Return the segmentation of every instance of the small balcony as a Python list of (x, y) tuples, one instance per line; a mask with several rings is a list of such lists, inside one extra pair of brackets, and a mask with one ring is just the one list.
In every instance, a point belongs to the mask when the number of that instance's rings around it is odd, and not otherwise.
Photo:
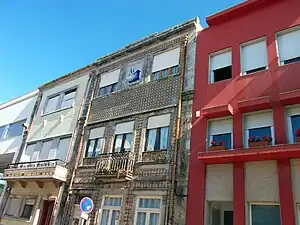
[(133, 171), (135, 159), (135, 154), (132, 152), (124, 152), (120, 153), (112, 153), (100, 155), (96, 166), (96, 171), (95, 176), (98, 178), (102, 178), (102, 179), (106, 178), (111, 179), (120, 179), (131, 180), (133, 176)]
[(7, 181), (14, 182), (22, 182), (40, 180), (48, 180), (56, 182), (62, 182), (66, 181), (67, 174), (66, 163), (63, 161), (56, 159), (52, 160), (48, 160), (31, 162), (22, 162), (8, 165), (7, 169), (4, 170), (4, 174), (2, 179)]

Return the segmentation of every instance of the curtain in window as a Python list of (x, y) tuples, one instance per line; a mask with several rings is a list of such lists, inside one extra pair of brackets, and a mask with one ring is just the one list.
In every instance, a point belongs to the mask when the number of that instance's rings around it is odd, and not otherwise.
[(126, 137), (124, 141), (124, 147), (125, 151), (130, 151), (132, 147), (132, 134), (126, 134)]
[(145, 150), (149, 151), (153, 151), (155, 146), (156, 138), (157, 130), (155, 129), (150, 129), (152, 130), (148, 130), (147, 145), (147, 149)]
[(106, 197), (104, 201), (104, 206), (121, 206), (121, 204), (122, 198), (112, 198)]
[(118, 210), (113, 210), (112, 212), (111, 221), (110, 225), (117, 225), (118, 223), (119, 218), (120, 214), (120, 211)]
[(161, 128), (160, 131), (160, 149), (162, 149), (163, 150), (168, 148), (168, 128)]
[(146, 222), (145, 224), (146, 220), (146, 213), (144, 212), (138, 212), (137, 218), (137, 222), (136, 225), (146, 225)]
[(155, 199), (141, 198), (139, 202), (139, 207), (142, 208), (154, 208), (159, 209), (160, 207), (161, 200), (159, 199)]
[(149, 224), (150, 225), (158, 225), (159, 223), (159, 214), (157, 213), (150, 213)]
[(101, 225), (108, 225), (109, 210), (104, 209), (102, 212), (101, 223)]

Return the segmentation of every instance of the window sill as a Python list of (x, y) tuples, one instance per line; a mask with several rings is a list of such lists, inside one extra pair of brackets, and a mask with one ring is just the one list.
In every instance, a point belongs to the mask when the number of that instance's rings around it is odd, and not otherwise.
[(29, 219), (18, 217), (11, 216), (5, 215), (4, 214), (3, 219), (11, 220), (15, 220), (16, 221), (30, 223), (30, 219)]
[(222, 81), (212, 82), (207, 83), (210, 85), (210, 84), (214, 84), (218, 83), (227, 82), (233, 79), (231, 78), (227, 78), (229, 79), (220, 80)]
[(41, 116), (41, 117), (51, 115), (49, 114), (53, 114), (61, 111), (63, 111), (74, 107), (72, 106), (68, 106), (70, 107), (66, 107), (59, 109), (58, 109), (54, 111), (46, 113), (42, 113)]
[(268, 66), (266, 69), (253, 72), (249, 73), (243, 72), (240, 74), (240, 77), (245, 77), (259, 75), (257, 74), (263, 73), (268, 71)]

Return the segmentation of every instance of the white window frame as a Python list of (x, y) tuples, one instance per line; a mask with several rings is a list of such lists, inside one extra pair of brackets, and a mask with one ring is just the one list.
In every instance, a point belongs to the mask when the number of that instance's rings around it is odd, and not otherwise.
[[(212, 62), (212, 57), (223, 54), (229, 52), (231, 52), (231, 67), (232, 65), (232, 48), (228, 48), (209, 54), (209, 59), (208, 74), (208, 78), (209, 84), (214, 83), (215, 83), (214, 78), (214, 74), (211, 69), (211, 64), (212, 66), (211, 60)], [(220, 82), (219, 80), (218, 82)]]
[[(267, 42), (266, 37), (262, 37), (260, 38), (243, 43), (240, 46), (240, 64), (241, 74), (242, 76), (249, 75), (259, 72), (268, 70), (268, 57), (267, 46)], [(258, 43), (260, 42), (264, 42), (266, 47), (266, 63), (265, 67), (267, 67), (263, 70), (255, 71), (256, 72), (247, 73), (247, 71), (243, 71), (243, 48), (250, 46), (254, 44)], [(256, 69), (258, 68), (253, 68)]]
[[(102, 203), (101, 204), (101, 208), (99, 210), (99, 214), (98, 223), (96, 224), (101, 224), (102, 216), (103, 209), (104, 210), (110, 210), (108, 211), (119, 210), (120, 212), (120, 214), (119, 221), (121, 216), (122, 211), (121, 211), (123, 203), (123, 199), (124, 200), (122, 195), (103, 195)], [(105, 198), (121, 198), (121, 205), (119, 206), (104, 206)], [(110, 214), (108, 218), (108, 225), (112, 224), (111, 223), (111, 212), (108, 214)]]
[[(146, 216), (145, 225), (149, 225), (150, 212), (151, 213), (155, 213), (159, 214), (159, 221), (161, 225), (162, 223), (162, 214), (163, 210), (162, 203), (162, 197), (160, 196), (137, 196), (136, 206), (134, 220), (134, 225), (138, 224), (137, 223), (138, 213), (141, 212), (146, 213)], [(159, 199), (160, 201), (160, 209), (150, 208), (139, 208), (139, 205), (140, 199)], [(157, 225), (159, 225), (158, 223)]]
[[(74, 86), (74, 87), (69, 88), (62, 91), (58, 93), (56, 93), (52, 95), (47, 96), (46, 100), (44, 104), (42, 112), (42, 116), (54, 113), (58, 111), (64, 110), (69, 108), (73, 108), (75, 104), (76, 99), (78, 92), (78, 86)], [(71, 106), (61, 108), (64, 98), (66, 92), (70, 91), (73, 90), (75, 91), (74, 99), (73, 97), (73, 102)], [(46, 109), (48, 105), (49, 99), (56, 97), (57, 96), (59, 96), (58, 103), (57, 101), (56, 109), (52, 111), (48, 112), (46, 112)]]
[[(281, 63), (280, 56), (279, 47), (278, 38), (281, 34), (282, 35), (295, 31), (300, 30), (300, 26), (299, 25), (297, 26), (287, 29), (280, 31), (275, 34), (276, 40), (276, 47), (278, 60), (278, 64), (279, 66), (283, 66), (296, 63), (300, 63), (299, 62), (295, 62), (287, 64), (284, 64), (283, 60)], [(300, 58), (300, 55), (299, 56)]]
[[(248, 207), (249, 217), (249, 225), (252, 225), (252, 205), (256, 205), (265, 206), (263, 205), (270, 206), (279, 206), (280, 211), (281, 213), (281, 210), (280, 203), (270, 202), (249, 202), (248, 206), (249, 208)], [(281, 214), (280, 212), (280, 216), (281, 218)]]
[[(223, 202), (212, 201), (208, 202), (209, 204), (209, 209), (210, 213), (209, 218), (210, 224), (212, 224), (212, 208), (213, 204), (219, 204), (221, 205), (220, 212), (220, 224), (223, 225), (224, 225), (224, 211), (232, 211), (234, 212), (233, 202)], [(231, 206), (228, 205), (230, 204)]]
[(271, 113), (272, 123), (273, 124), (269, 125), (271, 130), (272, 144), (270, 145), (274, 146), (275, 145), (275, 141), (274, 124), (273, 115), (273, 111), (267, 110), (268, 111), (262, 110), (264, 111), (259, 111), (248, 113), (244, 113), (243, 116), (243, 128), (244, 144), (244, 148), (249, 148), (249, 142), (248, 144), (249, 134), (249, 129), (262, 128), (266, 126), (258, 126), (254, 128), (246, 128), (245, 121), (245, 117), (248, 116), (253, 115), (257, 115), (267, 113)]
[(288, 143), (292, 144), (295, 143), (293, 139), (292, 124), (291, 117), (294, 116), (300, 116), (300, 105), (292, 105), (294, 106), (289, 106), (285, 108), (285, 116), (286, 120), (287, 134)]
[[(207, 149), (208, 151), (209, 146), (210, 146), (213, 139), (213, 135), (217, 135), (230, 133), (231, 135), (231, 149), (227, 149), (227, 150), (231, 150), (234, 149), (233, 144), (233, 118), (231, 117), (221, 117), (223, 118), (212, 119), (207, 121), (207, 137), (208, 135)], [(211, 133), (211, 122), (221, 121), (225, 121), (226, 120), (231, 120), (232, 124), (231, 125), (231, 129), (232, 127), (231, 131), (225, 132), (221, 132)]]

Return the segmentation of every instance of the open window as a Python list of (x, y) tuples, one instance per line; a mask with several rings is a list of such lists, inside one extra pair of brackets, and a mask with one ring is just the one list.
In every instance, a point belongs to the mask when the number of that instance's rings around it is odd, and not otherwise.
[(216, 53), (210, 55), (210, 83), (218, 82), (221, 81), (229, 79), (233, 78), (232, 77), (232, 54), (231, 50), (228, 50), (224, 51)]

